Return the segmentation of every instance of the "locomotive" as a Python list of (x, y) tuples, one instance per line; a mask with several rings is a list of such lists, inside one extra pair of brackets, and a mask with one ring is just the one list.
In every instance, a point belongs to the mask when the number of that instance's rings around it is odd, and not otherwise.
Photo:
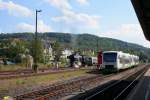
[(82, 56), (81, 56), (77, 53), (75, 53), (67, 57), (70, 61), (70, 67), (74, 67), (77, 68), (81, 67)]
[(69, 56), (68, 57), (69, 61), (70, 59), (70, 67), (74, 67), (77, 68), (87, 66), (91, 66), (95, 65), (93, 66), (97, 65), (97, 57), (94, 57), (85, 55), (81, 55), (77, 53), (75, 53), (73, 54)]

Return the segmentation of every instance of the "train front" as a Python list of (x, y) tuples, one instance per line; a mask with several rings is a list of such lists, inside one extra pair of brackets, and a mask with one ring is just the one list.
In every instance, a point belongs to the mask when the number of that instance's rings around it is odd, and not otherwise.
[(106, 51), (108, 52), (103, 52), (103, 66), (104, 70), (109, 71), (117, 71), (117, 52), (113, 51), (115, 52), (111, 51)]

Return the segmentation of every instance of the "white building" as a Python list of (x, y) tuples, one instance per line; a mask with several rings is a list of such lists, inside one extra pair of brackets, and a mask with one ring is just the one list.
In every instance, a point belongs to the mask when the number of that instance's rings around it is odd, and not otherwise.
[(54, 59), (53, 56), (53, 50), (50, 44), (46, 43), (48, 44), (45, 44), (44, 49), (43, 53), (44, 51), (44, 62), (47, 63), (48, 63)]
[(66, 49), (62, 51), (62, 58), (67, 58), (67, 56), (70, 56), (73, 52), (73, 50)]

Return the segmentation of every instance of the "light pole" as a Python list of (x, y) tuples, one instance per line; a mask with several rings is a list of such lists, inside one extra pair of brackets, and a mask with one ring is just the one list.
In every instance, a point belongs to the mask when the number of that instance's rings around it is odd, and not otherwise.
[(36, 40), (37, 38), (37, 16), (38, 12), (42, 12), (42, 10), (36, 10), (36, 23), (35, 36)]
[(37, 71), (37, 66), (38, 68), (37, 61), (37, 48), (38, 50), (37, 45), (37, 38), (38, 40), (37, 33), (37, 18), (38, 12), (41, 12), (41, 10), (37, 10), (36, 8), (36, 19), (35, 32), (35, 51), (34, 49), (35, 53), (34, 66), (34, 71)]

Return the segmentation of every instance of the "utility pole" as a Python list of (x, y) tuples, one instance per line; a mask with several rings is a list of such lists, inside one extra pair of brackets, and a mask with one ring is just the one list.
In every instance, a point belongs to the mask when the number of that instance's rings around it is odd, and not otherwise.
[(34, 67), (34, 71), (37, 71), (37, 66), (38, 68), (37, 61), (37, 48), (38, 50), (37, 46), (37, 42), (38, 38), (37, 33), (37, 18), (38, 12), (41, 12), (41, 10), (37, 10), (36, 8), (36, 17), (35, 30), (35, 48), (34, 52), (35, 52), (34, 64), (33, 69)]

